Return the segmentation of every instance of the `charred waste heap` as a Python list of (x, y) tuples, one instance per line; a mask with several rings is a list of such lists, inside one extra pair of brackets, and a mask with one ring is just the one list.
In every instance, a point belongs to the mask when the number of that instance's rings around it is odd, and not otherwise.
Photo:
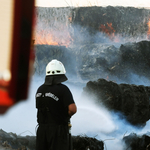
[(86, 95), (91, 95), (95, 97), (96, 101), (97, 104), (106, 106), (110, 110), (122, 113), (125, 116), (120, 116), (126, 119), (132, 124), (138, 126), (144, 126), (146, 123), (150, 118), (150, 86), (145, 86), (141, 85), (137, 86), (138, 85), (122, 84), (118, 84), (114, 82), (105, 80), (106, 79), (99, 79), (96, 81), (90, 81), (87, 83), (83, 93), (86, 93)]
[[(116, 76), (120, 80), (122, 80), (128, 83), (131, 83), (131, 79), (130, 76), (135, 74), (144, 77), (149, 78), (150, 68), (149, 51), (150, 41), (149, 43), (150, 27), (150, 9), (127, 7), (113, 7), (109, 6), (107, 7), (85, 7), (73, 8), (69, 7), (61, 8), (46, 8), (38, 7), (36, 12), (37, 18), (37, 26), (35, 34), (35, 45), (36, 54), (35, 69), (36, 73), (41, 74), (45, 72), (44, 68), (46, 63), (48, 63), (51, 59), (56, 58), (63, 62), (66, 67), (69, 74), (74, 74), (80, 78), (87, 80), (96, 80), (101, 77), (101, 78), (105, 78), (108, 76), (110, 80), (115, 80)], [(75, 66), (77, 67), (70, 67)]]
[(129, 7), (115, 7), (109, 6), (107, 7), (83, 7), (73, 8), (69, 7), (55, 8), (48, 8), (38, 7), (36, 12), (37, 18), (37, 25), (35, 39), (35, 44), (42, 44), (68, 46), (72, 44), (77, 44), (77, 45), (85, 43), (98, 43), (119, 42), (123, 43), (127, 41), (145, 39), (149, 39), (149, 33), (150, 35), (149, 27), (150, 11), (149, 9)]
[(108, 79), (114, 81), (119, 82), (123, 81), (126, 83), (130, 83), (135, 84), (140, 80), (136, 78), (143, 80), (147, 79), (150, 80), (150, 75), (149, 77), (150, 71), (150, 41), (140, 41), (142, 42), (127, 43), (123, 44), (118, 48), (113, 45), (109, 44), (96, 44), (84, 45), (78, 48), (79, 49), (71, 48), (63, 46), (38, 45), (35, 46), (36, 50), (35, 71), (38, 75), (45, 74), (45, 65), (52, 59), (57, 59), (63, 62), (64, 65), (66, 66), (67, 74), (78, 77), (80, 79), (88, 81), (91, 80), (96, 80), (100, 78)]
[[(20, 136), (13, 133), (8, 133), (2, 130), (0, 130), (0, 149), (3, 150), (34, 150), (36, 149), (36, 145), (35, 140), (36, 142), (36, 137), (34, 136)], [(103, 141), (100, 141), (94, 138), (92, 138), (84, 136), (72, 136), (73, 150), (88, 150), (86, 149), (95, 150), (104, 150), (104, 145)]]

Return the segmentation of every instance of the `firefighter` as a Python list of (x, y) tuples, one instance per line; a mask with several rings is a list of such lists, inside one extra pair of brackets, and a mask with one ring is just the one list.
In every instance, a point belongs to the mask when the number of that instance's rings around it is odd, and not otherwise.
[(68, 141), (68, 123), (70, 120), (71, 116), (75, 114), (77, 110), (76, 104), (75, 103), (71, 92), (67, 86), (61, 83), (67, 80), (66, 74), (65, 76), (66, 71), (63, 64), (59, 61), (55, 59), (54, 59), (47, 64), (46, 69), (46, 74), (45, 81), (38, 89), (36, 93), (36, 98), (37, 118), (38, 126), (36, 136), (36, 150), (68, 150), (69, 145)]

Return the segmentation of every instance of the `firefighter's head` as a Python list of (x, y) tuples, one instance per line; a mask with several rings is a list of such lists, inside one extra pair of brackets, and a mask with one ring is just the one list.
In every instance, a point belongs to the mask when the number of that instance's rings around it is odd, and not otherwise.
[(55, 59), (51, 61), (47, 64), (46, 69), (46, 76), (49, 75), (56, 75), (65, 74), (66, 72), (64, 65), (59, 61)]
[(52, 78), (50, 77), (54, 78), (56, 78), (52, 80), (57, 80), (57, 82), (63, 82), (67, 80), (67, 78), (65, 74), (66, 74), (66, 71), (64, 65), (59, 61), (55, 59), (54, 59), (48, 63), (46, 67), (46, 77)]

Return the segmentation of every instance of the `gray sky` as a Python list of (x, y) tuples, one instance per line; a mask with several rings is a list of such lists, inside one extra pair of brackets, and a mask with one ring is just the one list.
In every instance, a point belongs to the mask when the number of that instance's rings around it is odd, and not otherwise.
[(36, 0), (36, 4), (37, 6), (48, 7), (60, 7), (73, 6), (77, 7), (82, 6), (109, 6), (107, 5), (116, 6), (125, 6), (142, 7), (150, 7), (150, 0), (135, 0), (137, 1), (133, 0), (54, 0), (56, 1), (48, 0)]

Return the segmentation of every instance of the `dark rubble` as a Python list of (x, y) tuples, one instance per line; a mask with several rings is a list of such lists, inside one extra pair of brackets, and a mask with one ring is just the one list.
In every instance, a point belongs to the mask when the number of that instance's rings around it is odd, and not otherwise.
[[(34, 136), (19, 136), (14, 133), (8, 133), (4, 131), (1, 128), (0, 133), (0, 149), (3, 150), (35, 150), (35, 143), (36, 137)], [(72, 136), (72, 138), (73, 150), (104, 150), (104, 145), (103, 141), (97, 140), (96, 138), (86, 137), (88, 136), (83, 136), (77, 135), (79, 136)]]
[[(1, 128), (0, 133), (0, 149), (3, 150), (35, 150), (35, 136), (19, 136), (14, 133), (8, 133), (4, 131)], [(85, 135), (80, 135), (76, 136), (72, 136), (73, 150), (104, 150), (104, 146), (105, 146), (107, 150), (107, 144), (102, 141), (98, 140), (95, 138), (88, 137)], [(122, 138), (122, 141), (125, 145), (125, 150), (129, 149), (132, 150), (150, 150), (150, 134), (148, 131), (148, 133), (141, 135), (137, 135), (136, 133), (132, 133)]]
[(12, 133), (8, 133), (4, 131), (1, 128), (0, 133), (0, 149), (5, 150), (5, 149), (10, 150), (26, 150), (30, 149), (31, 150), (35, 150), (35, 136), (23, 136), (15, 135), (17, 134), (10, 132)]
[(96, 81), (89, 81), (86, 85), (83, 90), (83, 94), (86, 95), (95, 97), (95, 101), (100, 105), (102, 105), (106, 106), (109, 110), (113, 111), (118, 112), (123, 115), (120, 116), (124, 118), (127, 120), (127, 121), (133, 125), (138, 126), (144, 126), (146, 123), (150, 118), (150, 98), (149, 100), (150, 94), (150, 87), (148, 86), (141, 85), (127, 84), (121, 83), (123, 84), (118, 84), (112, 81), (108, 81), (104, 79), (99, 79)]
[(150, 132), (147, 133), (142, 135), (137, 135), (136, 133), (132, 133), (129, 135), (124, 137), (123, 140), (126, 145), (127, 149), (134, 150), (150, 150)]
[[(141, 77), (145, 77), (149, 79), (150, 70), (149, 67), (150, 58), (149, 55), (150, 44), (148, 36), (148, 32), (149, 28), (148, 25), (150, 13), (149, 9), (142, 8), (126, 7), (120, 7), (122, 6), (114, 7), (110, 6), (104, 7), (94, 7), (80, 7), (76, 8), (70, 7), (52, 8), (36, 7), (37, 25), (36, 33), (38, 36), (36, 37), (44, 36), (44, 39), (50, 35), (53, 37), (53, 41), (57, 40), (56, 41), (58, 45), (57, 46), (47, 45), (36, 45), (35, 47), (37, 56), (35, 65), (36, 71), (38, 74), (45, 72), (43, 65), (44, 64), (55, 58), (61, 60), (67, 68), (67, 72), (74, 74), (80, 78), (84, 80), (94, 80), (100, 78), (105, 78), (109, 75), (110, 81), (117, 77), (119, 80), (123, 80), (128, 83), (132, 82), (131, 81), (130, 75), (135, 74)], [(64, 42), (68, 44), (67, 47), (63, 46)], [(44, 43), (37, 43), (40, 44), (44, 44), (45, 41), (41, 41)], [(114, 39), (117, 38), (117, 41)]]
[[(148, 30), (147, 22), (149, 21), (150, 11), (149, 9), (142, 8), (126, 7), (119, 6), (117, 7), (108, 6), (106, 7), (100, 7), (94, 6), (92, 7), (71, 7), (51, 8), (37, 7), (36, 10), (36, 14), (38, 22), (37, 23), (43, 30), (48, 29), (55, 38), (63, 37), (63, 40), (71, 36), (71, 39), (66, 39), (72, 41), (76, 44), (82, 43), (89, 43), (98, 42), (102, 43), (106, 42), (107, 39), (114, 40), (112, 36), (109, 36), (115, 34), (128, 39), (131, 39), (139, 37), (145, 37), (145, 35)], [(60, 33), (57, 32), (59, 31), (64, 32), (65, 30), (65, 36), (64, 36)], [(59, 41), (60, 43), (64, 41)], [(69, 36), (68, 35), (69, 32)]]
[(104, 150), (104, 142), (102, 141), (100, 141), (95, 138), (87, 137), (88, 136), (83, 136), (77, 135), (79, 136), (72, 136), (73, 148), (73, 150)]
[(73, 52), (75, 53), (78, 68), (78, 72), (80, 76), (83, 80), (96, 80), (99, 78), (107, 78), (107, 77), (111, 80), (116, 80), (123, 81), (127, 83), (133, 83), (134, 79), (133, 80), (132, 75), (136, 75), (140, 78), (144, 77), (145, 78), (150, 79), (150, 75), (149, 77), (150, 71), (150, 42), (148, 41), (141, 41), (139, 42), (133, 42), (122, 44), (118, 49), (115, 45), (105, 44), (92, 44), (79, 46), (74, 48)]
[(36, 57), (34, 67), (35, 65), (35, 71), (38, 75), (45, 74), (45, 66), (49, 61), (53, 59), (57, 59), (61, 61), (66, 67), (67, 74), (73, 75), (84, 80), (96, 80), (99, 78), (109, 78), (109, 80), (113, 80), (123, 81), (127, 83), (136, 83), (136, 80), (132, 80), (132, 75), (136, 75), (140, 78), (145, 78), (150, 79), (150, 51), (150, 41), (141, 41), (139, 42), (133, 42), (122, 44), (118, 47), (112, 44), (96, 44), (78, 45), (71, 47), (66, 48), (65, 46), (40, 45), (35, 45), (35, 51)]

